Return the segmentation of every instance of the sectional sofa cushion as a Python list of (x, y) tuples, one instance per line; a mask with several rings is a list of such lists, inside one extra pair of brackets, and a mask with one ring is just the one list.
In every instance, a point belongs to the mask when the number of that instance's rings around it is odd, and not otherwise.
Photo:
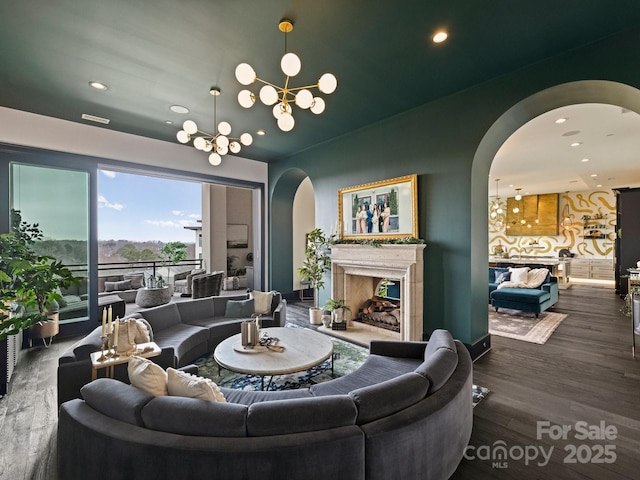
[(356, 405), (358, 412), (356, 423), (360, 425), (391, 415), (418, 402), (426, 396), (429, 388), (429, 380), (420, 374), (409, 372), (398, 377), (351, 391), (349, 395)]
[(225, 402), (225, 398), (216, 383), (209, 379), (190, 374), (186, 372), (177, 370), (170, 367), (167, 370), (167, 391), (170, 396), (178, 396), (216, 402)]
[(251, 295), (254, 300), (254, 312), (257, 314), (269, 314), (272, 310), (272, 306), (273, 292), (264, 292), (253, 290), (251, 293)]
[(171, 396), (153, 398), (143, 409), (141, 415), (144, 426), (150, 429), (182, 435), (187, 435), (209, 437), (246, 437), (247, 406), (230, 403), (211, 402), (199, 399)]
[(124, 280), (120, 281), (114, 281), (116, 282), (105, 281), (105, 292), (112, 292), (117, 291), (128, 290), (132, 289), (131, 280)]
[(214, 317), (214, 303), (212, 297), (204, 297), (206, 298), (195, 299), (188, 301), (176, 303), (179, 315), (183, 322), (191, 322), (200, 319)]
[(223, 387), (219, 387), (228, 402), (246, 405), (250, 405), (254, 403), (271, 401), (276, 400), (282, 400), (296, 398), (307, 398), (313, 396), (308, 388), (304, 388), (287, 390), (265, 391), (247, 390), (234, 389)]
[(150, 360), (136, 356), (132, 356), (128, 363), (128, 371), (129, 379), (132, 385), (149, 393), (155, 396), (163, 396), (168, 394), (167, 387), (167, 374), (164, 369)]
[(144, 318), (151, 324), (154, 334), (169, 327), (181, 324), (181, 317), (176, 303), (173, 303), (168, 304), (144, 310), (143, 313)]
[(456, 352), (456, 348), (454, 340), (450, 333), (446, 330), (442, 329), (435, 329), (432, 333), (428, 341), (424, 354), (424, 359), (426, 360), (439, 349), (444, 348), (448, 349), (455, 353)]
[(133, 289), (137, 289), (145, 287), (145, 274), (142, 272), (133, 272), (135, 273), (126, 274), (122, 275), (124, 280), (130, 280), (132, 290)]
[(343, 426), (354, 425), (357, 414), (356, 408), (352, 400), (346, 395), (331, 396), (269, 401), (251, 404), (248, 409), (247, 422), (247, 432), (249, 436), (265, 436), (289, 434), (331, 429)]
[(106, 378), (100, 378), (87, 384), (81, 388), (81, 394), (86, 403), (95, 410), (109, 417), (134, 425), (142, 426), (144, 425), (141, 414), (143, 408), (154, 396), (145, 391), (131, 386), (117, 380)]
[(254, 298), (252, 298), (245, 300), (229, 300), (226, 305), (225, 316), (229, 318), (250, 318), (255, 312)]
[(368, 386), (376, 382), (382, 382), (413, 371), (421, 364), (421, 359), (398, 357), (392, 357), (370, 354), (365, 362), (360, 368), (346, 376), (340, 377), (329, 382), (324, 382), (311, 386), (311, 393), (316, 396), (346, 394), (353, 390)]

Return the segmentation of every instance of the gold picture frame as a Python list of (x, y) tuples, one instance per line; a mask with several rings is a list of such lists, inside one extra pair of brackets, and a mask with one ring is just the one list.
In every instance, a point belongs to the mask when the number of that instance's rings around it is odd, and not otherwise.
[(340, 239), (394, 239), (408, 237), (418, 237), (417, 206), (417, 175), (413, 174), (386, 180), (338, 189), (338, 219), (337, 232)]

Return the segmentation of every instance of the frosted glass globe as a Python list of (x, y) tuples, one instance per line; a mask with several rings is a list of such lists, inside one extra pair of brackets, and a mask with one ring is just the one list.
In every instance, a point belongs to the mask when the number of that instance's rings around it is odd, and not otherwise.
[(217, 145), (216, 152), (221, 155), (226, 155), (228, 152), (228, 147), (226, 146), (222, 147), (224, 146)]
[(223, 135), (229, 135), (231, 132), (231, 125), (227, 122), (223, 121), (218, 124), (218, 131)]
[(183, 123), (183, 130), (189, 134), (193, 134), (197, 132), (197, 126), (195, 122), (190, 120), (188, 120)]
[(514, 214), (515, 214), (519, 213), (519, 209), (518, 207), (514, 207), (516, 208), (512, 208), (514, 209), (512, 210)]
[(337, 79), (333, 74), (329, 73), (324, 73), (320, 78), (318, 84), (318, 88), (322, 93), (327, 94), (331, 94), (336, 90), (337, 86)]
[(204, 150), (206, 147), (206, 140), (202, 137), (197, 137), (194, 141), (194, 147), (199, 150)]
[(281, 62), (281, 68), (285, 75), (292, 77), (297, 75), (301, 69), (301, 62), (299, 58), (296, 54), (292, 53), (287, 53), (282, 57)]
[(274, 87), (269, 85), (264, 85), (260, 90), (259, 96), (261, 101), (266, 105), (272, 105), (278, 101), (278, 93)]
[(323, 99), (319, 97), (315, 97), (313, 103), (313, 104), (310, 109), (315, 114), (321, 114), (325, 109), (325, 103)]
[(311, 92), (307, 89), (303, 89), (296, 94), (296, 98), (295, 102), (297, 106), (303, 109), (309, 109), (313, 103), (313, 96)]
[(241, 63), (236, 67), (235, 72), (236, 79), (243, 85), (248, 85), (254, 82), (256, 78), (256, 74), (254, 70), (251, 66), (246, 63)]
[(294, 125), (295, 125), (295, 121), (293, 117), (290, 113), (283, 112), (277, 122), (278, 126), (282, 131), (287, 132), (293, 129)]
[(243, 133), (240, 137), (240, 141), (243, 145), (248, 146), (252, 144), (253, 140), (253, 138), (251, 134), (247, 133)]
[(253, 106), (255, 102), (255, 97), (251, 91), (245, 89), (245, 90), (240, 91), (238, 95), (238, 101), (241, 106), (245, 108), (249, 108)]
[(285, 113), (291, 114), (292, 112), (291, 107), (288, 103), (286, 106), (281, 102), (277, 104), (276, 104), (272, 110), (272, 112), (275, 118), (278, 119)]
[(235, 141), (234, 141), (229, 144), (229, 150), (233, 153), (238, 153), (241, 149), (241, 147), (239, 143)]
[(221, 163), (222, 158), (218, 154), (214, 152), (209, 155), (209, 162), (211, 165), (216, 166), (220, 165)]
[(215, 142), (217, 146), (222, 147), (228, 147), (229, 143), (229, 139), (225, 136), (224, 135), (220, 135), (216, 138)]
[(177, 138), (179, 142), (184, 144), (188, 143), (190, 139), (190, 135), (185, 131), (183, 130), (181, 130), (177, 132)]
[(212, 151), (213, 147), (213, 146), (212, 142), (208, 141), (205, 142), (205, 146), (202, 150), (205, 152), (208, 152)]

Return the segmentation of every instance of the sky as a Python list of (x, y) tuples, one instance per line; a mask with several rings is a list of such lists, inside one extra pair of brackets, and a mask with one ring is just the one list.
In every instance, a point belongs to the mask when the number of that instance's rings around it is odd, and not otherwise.
[(179, 241), (190, 243), (195, 243), (195, 233), (184, 226), (196, 226), (201, 218), (201, 183), (171, 180), (163, 178), (100, 170), (98, 185), (98, 239), (104, 240), (160, 241), (164, 242)]

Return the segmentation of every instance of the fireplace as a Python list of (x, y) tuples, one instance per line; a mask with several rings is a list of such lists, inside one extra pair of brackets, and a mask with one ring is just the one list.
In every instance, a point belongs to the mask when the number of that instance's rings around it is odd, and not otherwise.
[(423, 326), (423, 250), (426, 245), (385, 245), (378, 247), (359, 245), (339, 245), (332, 245), (331, 257), (332, 267), (332, 297), (345, 300), (352, 310), (352, 316), (357, 315), (359, 310), (374, 294), (381, 279), (388, 279), (400, 285), (399, 312), (395, 312), (398, 318), (397, 326), (393, 329), (379, 327), (350, 321), (349, 329), (367, 329), (371, 331), (370, 338), (395, 338), (401, 340), (422, 340)]

